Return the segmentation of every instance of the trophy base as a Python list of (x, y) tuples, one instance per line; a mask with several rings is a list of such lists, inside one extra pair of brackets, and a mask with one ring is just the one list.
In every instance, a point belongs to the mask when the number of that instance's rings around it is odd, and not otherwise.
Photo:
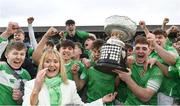
[(122, 70), (120, 71), (128, 72), (126, 68), (124, 67), (122, 67), (119, 65), (107, 63), (96, 63), (98, 64), (94, 64), (96, 65), (93, 67), (99, 71), (109, 74), (114, 74), (112, 75), (117, 74), (112, 71), (112, 70), (117, 69)]

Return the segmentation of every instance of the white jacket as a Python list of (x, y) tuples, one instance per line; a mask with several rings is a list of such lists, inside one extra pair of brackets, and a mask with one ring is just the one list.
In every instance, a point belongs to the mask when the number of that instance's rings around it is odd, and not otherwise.
[[(62, 106), (66, 105), (75, 104), (86, 105), (90, 106), (88, 105), (97, 106), (103, 106), (103, 104), (102, 99), (99, 99), (93, 102), (85, 104), (81, 101), (81, 99), (77, 93), (76, 86), (74, 81), (68, 80), (68, 84), (63, 84), (63, 82), (60, 86), (62, 94), (62, 100), (61, 104)], [(38, 100), (39, 100), (38, 105), (41, 106), (50, 106), (50, 99), (48, 90), (46, 85), (44, 84), (42, 87), (40, 93), (39, 91)], [(23, 104), (21, 105), (26, 106), (30, 106), (30, 96), (34, 86), (35, 80), (34, 78), (33, 80), (27, 81), (25, 85), (25, 89), (23, 99)]]

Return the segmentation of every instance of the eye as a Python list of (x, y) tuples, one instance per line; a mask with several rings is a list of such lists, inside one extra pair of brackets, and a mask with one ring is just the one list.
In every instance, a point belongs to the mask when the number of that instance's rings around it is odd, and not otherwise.
[(49, 60), (45, 60), (45, 63), (50, 63), (50, 61)]
[(140, 50), (140, 47), (136, 47), (135, 50)]
[(69, 50), (72, 50), (72, 47), (68, 47)]
[(148, 49), (145, 47), (141, 48), (145, 51)]

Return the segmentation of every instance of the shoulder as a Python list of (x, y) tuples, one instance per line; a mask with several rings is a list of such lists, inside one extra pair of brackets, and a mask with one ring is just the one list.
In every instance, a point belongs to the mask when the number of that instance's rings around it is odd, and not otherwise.
[(6, 65), (6, 62), (2, 61), (0, 61), (0, 65)]
[(68, 83), (67, 84), (63, 83), (62, 86), (62, 88), (67, 90), (70, 89), (68, 90), (76, 89), (76, 85), (74, 81), (68, 79)]
[(81, 36), (88, 37), (89, 35), (89, 33), (85, 31), (76, 30), (76, 33), (77, 35), (83, 37)]
[(34, 86), (35, 80), (36, 79), (33, 79), (25, 82), (25, 86), (30, 88)]
[(8, 67), (7, 63), (3, 61), (0, 61), (0, 68), (1, 70)]

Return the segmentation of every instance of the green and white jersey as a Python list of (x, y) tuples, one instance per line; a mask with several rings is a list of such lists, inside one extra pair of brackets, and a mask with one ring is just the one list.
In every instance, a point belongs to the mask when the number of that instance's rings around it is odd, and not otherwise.
[[(174, 77), (178, 75), (177, 71), (174, 70), (173, 66), (171, 66), (169, 70), (168, 75), (171, 77), (168, 77), (164, 76), (162, 84), (159, 91), (165, 94), (165, 95), (172, 96), (175, 94), (171, 92), (176, 92), (172, 89), (176, 86), (177, 82), (178, 81), (174, 81), (176, 80), (174, 79), (178, 77)], [(156, 58), (158, 61), (167, 66), (170, 66), (166, 63), (165, 62), (165, 61), (160, 57), (156, 51), (154, 51), (150, 54), (149, 58)], [(169, 45), (168, 41), (169, 42), (167, 39), (166, 44), (164, 47), (164, 49), (171, 53), (176, 54), (177, 56), (179, 55), (175, 48)], [(173, 70), (175, 71), (172, 71)]]
[(82, 74), (87, 83), (87, 102), (91, 102), (103, 97), (104, 96), (107, 94), (112, 93), (115, 91), (115, 77), (114, 75), (110, 75), (99, 71), (94, 68), (95, 67), (90, 67), (86, 72), (86, 73), (83, 72)]
[(73, 64), (78, 64), (79, 66), (79, 70), (78, 73), (80, 77), (82, 75), (80, 74), (84, 71), (86, 71), (86, 69), (83, 63), (80, 62), (82, 61), (74, 60), (70, 60), (66, 65), (65, 63), (66, 72), (68, 79), (73, 80), (73, 76), (71, 70)]
[[(179, 55), (177, 51), (174, 47), (170, 46), (169, 43), (166, 43), (164, 47), (164, 49), (168, 51), (169, 52), (175, 54), (178, 58)], [(152, 51), (149, 56), (149, 58), (155, 58), (161, 63), (167, 65), (164, 61), (158, 54), (156, 51)], [(169, 40), (165, 41), (168, 42), (168, 41)]]
[[(155, 92), (157, 92), (160, 87), (161, 83), (162, 83), (163, 75), (159, 68), (158, 67), (154, 65), (150, 70), (149, 66), (148, 68), (145, 72), (143, 64), (141, 64), (133, 63), (132, 68), (132, 76), (131, 74), (132, 79), (136, 82), (136, 84), (144, 88), (149, 88), (153, 90)], [(129, 88), (128, 91), (128, 96), (125, 102), (126, 105), (156, 105), (157, 103), (157, 93), (154, 94), (149, 101), (145, 103), (146, 102), (142, 102), (139, 98), (138, 100), (138, 96), (137, 98)]]
[(162, 93), (166, 93), (165, 94), (173, 97), (177, 97), (180, 98), (180, 82), (179, 77), (180, 79), (180, 73), (179, 75), (180, 71), (180, 58), (179, 56), (176, 60), (176, 64), (172, 66), (169, 66), (168, 73), (168, 78), (170, 79), (166, 80), (166, 81), (162, 87), (161, 86), (161, 91), (165, 91)]
[[(0, 63), (0, 93), (1, 91), (0, 96), (0, 105), (18, 105), (16, 101), (14, 99), (13, 101), (12, 95), (13, 91), (12, 91), (16, 84), (17, 84), (17, 79), (12, 75), (14, 74), (12, 74), (14, 70), (11, 69), (7, 63)], [(24, 81), (30, 80), (31, 78), (29, 74), (25, 69), (22, 69), (17, 72), (19, 75), (23, 80)]]

